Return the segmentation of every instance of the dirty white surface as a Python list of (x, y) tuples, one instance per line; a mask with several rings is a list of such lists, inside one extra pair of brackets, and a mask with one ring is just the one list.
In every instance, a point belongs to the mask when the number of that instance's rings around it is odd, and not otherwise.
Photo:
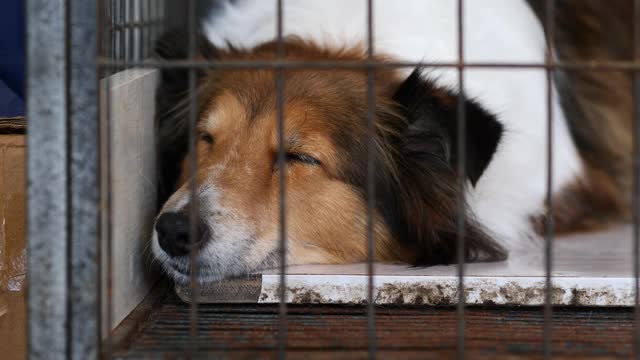
[[(112, 264), (112, 278), (111, 303), (107, 300), (109, 296), (105, 286), (102, 303), (106, 320), (106, 311), (110, 311), (113, 328), (136, 307), (148, 293), (155, 281), (150, 274), (149, 257), (147, 253), (149, 235), (152, 228), (156, 208), (155, 173), (155, 129), (153, 116), (155, 111), (155, 92), (158, 76), (157, 70), (143, 69), (131, 69), (114, 74), (108, 80), (101, 81), (102, 121), (106, 118), (106, 100), (110, 100), (111, 159), (111, 186), (112, 212), (113, 216), (111, 226), (105, 223), (102, 227), (103, 231), (111, 227)], [(108, 264), (103, 262), (103, 285), (107, 285), (107, 276)], [(106, 242), (109, 238), (103, 233), (103, 254), (107, 253)], [(106, 86), (110, 87), (109, 97), (106, 96)], [(107, 163), (103, 158), (103, 171)], [(106, 254), (102, 259), (106, 261)]]
[[(555, 239), (553, 246), (553, 280), (552, 300), (554, 304), (563, 305), (613, 306), (628, 306), (634, 303), (634, 285), (632, 261), (632, 234), (630, 226), (621, 225), (606, 232), (560, 238)], [(465, 291), (468, 304), (540, 305), (545, 301), (545, 277), (543, 249), (541, 245), (539, 251), (520, 258), (512, 258), (505, 262), (465, 265)], [(413, 268), (401, 265), (375, 264), (374, 291), (375, 302), (381, 304), (453, 304), (457, 302), (458, 279), (456, 266), (438, 266), (426, 268)], [(367, 277), (366, 264), (332, 266), (298, 266), (289, 268), (287, 278), (287, 303), (362, 303), (367, 301)], [(264, 303), (279, 302), (279, 278), (278, 269), (262, 273), (261, 293), (258, 301)]]

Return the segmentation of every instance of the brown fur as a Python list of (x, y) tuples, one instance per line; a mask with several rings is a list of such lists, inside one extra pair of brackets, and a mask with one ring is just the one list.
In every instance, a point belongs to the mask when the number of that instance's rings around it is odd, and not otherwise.
[[(609, 224), (627, 219), (631, 210), (632, 158), (632, 74), (624, 71), (598, 70), (568, 70), (556, 72), (556, 81), (573, 136), (586, 166), (586, 178), (579, 180), (562, 190), (554, 199), (554, 212), (555, 232), (560, 233), (600, 229)], [(554, 35), (553, 40), (558, 59), (565, 62), (578, 61), (627, 61), (633, 59), (633, 0), (554, 0)], [(544, 21), (544, 0), (531, 0), (532, 6)]]
[[(292, 242), (295, 262), (319, 262), (340, 263), (360, 261), (366, 258), (366, 209), (360, 195), (344, 182), (347, 156), (342, 156), (348, 149), (339, 149), (340, 137), (353, 136), (352, 132), (363, 131), (366, 125), (360, 115), (366, 107), (366, 72), (340, 69), (316, 71), (302, 70), (283, 70), (284, 82), (286, 151), (311, 155), (322, 163), (319, 167), (290, 162), (286, 167), (287, 229)], [(276, 82), (276, 70), (247, 70), (209, 71), (201, 81), (203, 105), (198, 129), (215, 139), (213, 147), (202, 140), (198, 143), (199, 183), (207, 181), (205, 174), (218, 164), (225, 163), (225, 169), (216, 184), (225, 191), (220, 204), (244, 214), (261, 232), (258, 237), (277, 234), (278, 228), (279, 185), (278, 178), (280, 169), (274, 170), (278, 148)], [(293, 60), (315, 60), (329, 57), (339, 60), (362, 60), (365, 52), (357, 49), (329, 52), (298, 40), (287, 42), (287, 58)], [(412, 255), (396, 243), (392, 243), (387, 226), (378, 218), (374, 227), (377, 245), (376, 258), (383, 261), (411, 261)], [(231, 50), (216, 54), (219, 60), (240, 60), (275, 59), (276, 45), (271, 43), (249, 51)], [(378, 72), (377, 102), (381, 108), (388, 100), (388, 85), (394, 77), (392, 72)], [(295, 239), (314, 239), (314, 242), (297, 243)], [(378, 164), (395, 171), (392, 163)], [(379, 153), (385, 153), (384, 144), (379, 143)], [(247, 176), (247, 169), (251, 170), (251, 176)]]
[[(210, 70), (199, 74), (199, 112), (198, 131), (205, 136), (198, 142), (198, 183), (206, 185), (210, 173), (217, 168), (216, 186), (222, 189), (219, 201), (224, 208), (233, 209), (254, 229), (259, 229), (256, 238), (277, 238), (279, 221), (279, 175), (284, 170), (286, 179), (287, 230), (293, 263), (346, 263), (366, 260), (366, 195), (368, 78), (366, 70), (348, 69), (287, 69), (282, 71), (284, 91), (285, 152), (296, 154), (306, 154), (318, 160), (319, 164), (290, 162), (281, 170), (277, 160), (279, 143), (276, 82), (277, 72), (273, 69), (244, 69), (240, 70)], [(455, 262), (456, 249), (456, 214), (458, 197), (455, 172), (449, 161), (455, 154), (446, 153), (454, 140), (446, 133), (450, 125), (436, 123), (432, 118), (440, 116), (450, 123), (450, 115), (455, 113), (455, 95), (428, 85), (422, 85), (417, 75), (410, 77), (419, 86), (409, 85), (404, 87), (405, 102), (418, 98), (415, 104), (399, 103), (395, 93), (403, 82), (395, 70), (375, 69), (375, 120), (376, 206), (374, 210), (375, 256), (377, 260), (425, 265)], [(285, 44), (285, 57), (290, 60), (306, 61), (323, 59), (357, 61), (366, 60), (366, 52), (361, 48), (329, 50), (295, 38), (288, 38)], [(468, 260), (502, 260), (507, 255), (470, 216), (464, 221)], [(220, 50), (203, 43), (205, 53), (218, 60), (255, 60), (276, 59), (276, 43), (268, 43), (249, 50), (230, 49)], [(178, 153), (184, 142), (175, 142), (176, 136), (170, 135), (164, 153)], [(470, 102), (470, 113), (494, 121)], [(420, 115), (419, 125), (409, 127), (414, 115)], [(490, 156), (497, 145), (499, 132), (492, 145), (487, 148)], [(159, 101), (172, 87), (167, 85), (159, 93)], [(161, 128), (165, 122), (177, 121), (160, 115)], [(162, 75), (167, 79), (181, 75), (174, 73)], [(164, 52), (171, 59), (176, 53)]]

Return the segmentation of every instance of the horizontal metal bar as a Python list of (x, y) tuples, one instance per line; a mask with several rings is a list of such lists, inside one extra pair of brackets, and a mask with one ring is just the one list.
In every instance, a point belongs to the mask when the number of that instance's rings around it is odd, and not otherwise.
[(98, 65), (112, 68), (133, 67), (184, 68), (213, 68), (236, 69), (267, 69), (288, 68), (331, 69), (343, 69), (347, 68), (364, 69), (372, 67), (381, 68), (421, 67), (452, 68), (502, 68), (541, 69), (587, 70), (591, 71), (600, 70), (616, 70), (620, 71), (627, 70), (640, 70), (640, 62), (624, 61), (564, 62), (542, 63), (530, 63), (468, 62), (464, 63), (454, 62), (406, 62), (356, 61), (311, 61), (277, 60), (252, 61), (242, 60), (212, 61), (200, 61), (178, 60), (169, 61), (155, 60), (129, 61), (121, 61), (104, 58), (98, 58)]
[(144, 21), (136, 21), (119, 24), (109, 25), (105, 26), (107, 30), (116, 30), (136, 28), (148, 28), (155, 27), (163, 25), (163, 21), (159, 19), (158, 20)]

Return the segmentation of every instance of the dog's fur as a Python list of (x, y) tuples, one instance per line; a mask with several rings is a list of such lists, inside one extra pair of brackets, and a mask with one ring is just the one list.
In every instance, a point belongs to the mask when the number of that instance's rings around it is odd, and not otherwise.
[[(554, 74), (571, 132), (585, 164), (586, 174), (567, 186), (555, 199), (555, 230), (561, 233), (597, 230), (630, 217), (632, 177), (632, 73), (627, 71), (601, 70), (561, 70)], [(552, 39), (558, 60), (567, 62), (610, 61), (632, 61), (634, 56), (633, 35), (634, 0), (601, 1), (597, 0), (554, 0), (552, 6), (553, 16)], [(528, 0), (543, 23), (545, 22), (545, 0)]]
[[(360, 262), (366, 260), (368, 119), (370, 100), (374, 103), (375, 207), (373, 217), (376, 260), (423, 265), (455, 263), (458, 201), (466, 197), (464, 230), (466, 261), (496, 261), (505, 259), (508, 251), (521, 254), (535, 247), (546, 191), (546, 73), (537, 69), (465, 69), (465, 95), (459, 94), (457, 70), (449, 68), (405, 69), (375, 68), (373, 100), (367, 98), (368, 71), (349, 67), (332, 69), (282, 69), (286, 166), (279, 165), (277, 69), (197, 70), (198, 129), (196, 189), (199, 219), (197, 262), (200, 281), (210, 281), (278, 265), (280, 175), (285, 177), (288, 264)], [(186, 69), (164, 69), (157, 95), (161, 168), (160, 200), (164, 203), (152, 242), (154, 253), (175, 280), (188, 282), (188, 249), (174, 241), (184, 241), (184, 215), (190, 205), (187, 152), (189, 75)], [(573, 133), (582, 150), (595, 133), (577, 130), (576, 122), (566, 119), (556, 90), (552, 98), (553, 128), (553, 191), (560, 206), (556, 219), (562, 232), (583, 229), (587, 217), (602, 213), (618, 219), (618, 183), (613, 182), (613, 172), (595, 165), (598, 161), (587, 153), (581, 158), (569, 132)], [(365, 1), (313, 0), (287, 0), (285, 6), (283, 57), (297, 62), (327, 60), (353, 62), (367, 60)], [(404, 0), (401, 4), (374, 1), (375, 61), (457, 62), (456, 3), (433, 0)], [(465, 62), (544, 63), (545, 47), (543, 28), (524, 0), (474, 0), (465, 2)], [(215, 61), (277, 60), (275, 1), (228, 1), (203, 26), (205, 36), (197, 37), (197, 59)], [(460, 194), (457, 187), (458, 137), (457, 106), (459, 98), (464, 100), (467, 192)], [(166, 61), (188, 58), (186, 34), (170, 33), (157, 44), (156, 53)], [(562, 96), (563, 105), (578, 104), (577, 97)]]

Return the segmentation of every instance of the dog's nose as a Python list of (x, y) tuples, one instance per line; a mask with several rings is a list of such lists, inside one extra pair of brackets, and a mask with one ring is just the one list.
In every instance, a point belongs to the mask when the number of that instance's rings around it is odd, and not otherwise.
[[(160, 215), (156, 222), (156, 230), (160, 247), (171, 256), (184, 256), (190, 254), (190, 223), (189, 218), (185, 212), (175, 212), (171, 213), (165, 213)], [(198, 222), (195, 241), (193, 243), (197, 249), (201, 249), (206, 241), (207, 235), (206, 227), (200, 220)]]

